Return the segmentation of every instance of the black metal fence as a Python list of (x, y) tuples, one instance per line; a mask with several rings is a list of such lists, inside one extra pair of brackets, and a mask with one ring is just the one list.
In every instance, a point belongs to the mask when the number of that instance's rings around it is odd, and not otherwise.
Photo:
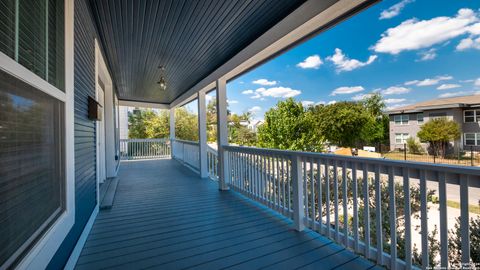
[(399, 160), (403, 160), (423, 162), (445, 164), (468, 166), (480, 166), (480, 152), (473, 147), (469, 147), (466, 149), (459, 149), (457, 148), (452, 150), (448, 153), (444, 155), (437, 155), (424, 151), (420, 153), (416, 152), (409, 151), (407, 144), (404, 144), (404, 148), (398, 149), (390, 150), (390, 147), (386, 145), (378, 145), (376, 149), (384, 158), (388, 159)]

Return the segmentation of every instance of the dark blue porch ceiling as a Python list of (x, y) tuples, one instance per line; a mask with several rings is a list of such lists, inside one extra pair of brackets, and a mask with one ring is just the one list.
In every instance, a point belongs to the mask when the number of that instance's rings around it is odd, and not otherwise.
[[(90, 0), (92, 9), (105, 50), (106, 58), (110, 65), (117, 88), (120, 99), (146, 102), (169, 103), (200, 81), (285, 17), (302, 4), (305, 0), (160, 0)], [(164, 76), (168, 84), (167, 91), (160, 91), (157, 82), (161, 76), (159, 65), (165, 66)]]

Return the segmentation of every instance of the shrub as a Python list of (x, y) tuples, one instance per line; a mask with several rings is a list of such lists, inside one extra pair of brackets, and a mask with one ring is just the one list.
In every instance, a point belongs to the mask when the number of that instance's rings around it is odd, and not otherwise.
[(424, 150), (420, 143), (413, 138), (408, 138), (406, 142), (407, 144), (407, 148), (409, 153), (414, 154), (421, 154), (425, 151)]

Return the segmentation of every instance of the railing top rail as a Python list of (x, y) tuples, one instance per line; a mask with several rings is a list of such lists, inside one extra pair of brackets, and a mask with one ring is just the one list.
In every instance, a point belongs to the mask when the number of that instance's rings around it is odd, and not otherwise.
[(284, 156), (293, 157), (299, 156), (304, 157), (317, 159), (334, 160), (375, 165), (388, 166), (430, 171), (435, 171), (444, 173), (459, 174), (465, 174), (480, 177), (480, 168), (472, 167), (448, 165), (446, 164), (433, 164), (420, 162), (389, 160), (380, 158), (372, 158), (348, 156), (339, 155), (322, 153), (307, 152), (287, 150), (269, 149), (252, 147), (236, 146), (223, 146), (224, 149), (228, 151), (239, 151), (247, 153)]
[(197, 141), (191, 141), (178, 139), (175, 139), (171, 141), (178, 142), (186, 144), (194, 145), (198, 146), (199, 144), (199, 142)]

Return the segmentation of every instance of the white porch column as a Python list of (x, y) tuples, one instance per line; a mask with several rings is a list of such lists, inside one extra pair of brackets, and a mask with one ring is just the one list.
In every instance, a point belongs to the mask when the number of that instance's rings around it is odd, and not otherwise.
[(174, 107), (169, 109), (170, 115), (170, 139), (171, 155), (172, 159), (174, 156), (174, 149), (175, 131), (175, 109)]
[(217, 114), (217, 133), (218, 155), (218, 165), (219, 187), (220, 190), (228, 190), (227, 173), (226, 167), (228, 166), (223, 147), (228, 145), (228, 125), (227, 110), (226, 87), (226, 79), (218, 79), (216, 82), (216, 86), (217, 94), (216, 92)]
[(198, 120), (199, 142), (199, 147), (200, 175), (203, 179), (208, 177), (207, 158), (207, 140), (206, 117), (206, 110), (205, 91), (198, 91)]

